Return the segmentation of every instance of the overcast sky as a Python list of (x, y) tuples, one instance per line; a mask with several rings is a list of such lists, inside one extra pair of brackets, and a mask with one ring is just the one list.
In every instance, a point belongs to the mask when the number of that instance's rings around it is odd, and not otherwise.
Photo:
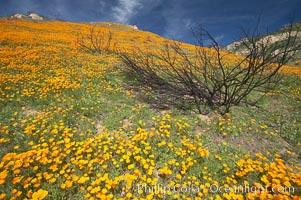
[(106, 21), (117, 22), (125, 24), (137, 25), (139, 29), (153, 32), (165, 37), (174, 39), (190, 43), (194, 43), (195, 41), (191, 33), (191, 28), (195, 28), (199, 24), (203, 25), (215, 38), (222, 45), (226, 45), (238, 39), (242, 34), (239, 34), (240, 28), (246, 28), (254, 26), (259, 15), (261, 15), (261, 27), (265, 30), (274, 31), (280, 28), (289, 22), (292, 16), (294, 16), (294, 21), (301, 21), (301, 0), (0, 0), (0, 16), (4, 16), (17, 13), (26, 13), (30, 11), (38, 13), (48, 17), (75, 22), (96, 22)]

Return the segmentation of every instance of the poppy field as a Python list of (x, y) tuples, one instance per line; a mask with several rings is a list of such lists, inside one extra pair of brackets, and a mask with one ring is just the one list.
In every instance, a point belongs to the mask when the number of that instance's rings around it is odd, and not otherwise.
[[(261, 108), (244, 106), (234, 108), (232, 112), (222, 116), (214, 111), (207, 116), (188, 111), (184, 111), (174, 108), (158, 109), (143, 100), (147, 97), (157, 95), (150, 90), (137, 90), (129, 86), (128, 80), (122, 72), (122, 64), (115, 53), (97, 54), (81, 50), (76, 44), (76, 34), (87, 32), (92, 25), (54, 21), (37, 22), (10, 20), (0, 20), (0, 199), (166, 199), (301, 199), (301, 77), (301, 68), (285, 66), (282, 71), (285, 76), (278, 89), (261, 100)], [(102, 23), (95, 26), (113, 32), (113, 38), (116, 44), (125, 48), (138, 46), (143, 49), (150, 45), (154, 49), (159, 48), (165, 40), (157, 35), (112, 23)], [(182, 44), (189, 50), (193, 45)]]

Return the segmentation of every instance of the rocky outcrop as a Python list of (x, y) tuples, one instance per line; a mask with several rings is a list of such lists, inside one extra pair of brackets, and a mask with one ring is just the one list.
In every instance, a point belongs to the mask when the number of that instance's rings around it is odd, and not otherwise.
[(139, 30), (137, 26), (135, 25), (126, 25), (136, 30)]
[[(260, 37), (256, 43), (257, 44), (259, 45), (266, 44), (269, 46), (285, 40), (288, 38), (288, 32), (283, 32), (285, 30), (281, 28), (282, 32), (277, 32), (268, 35), (262, 36)], [(243, 43), (248, 41), (248, 39), (246, 38), (244, 38), (229, 45), (225, 47), (224, 46), (224, 50), (229, 52), (232, 53), (245, 56), (246, 55), (249, 53), (247, 49), (243, 44)], [(300, 38), (301, 36), (301, 32), (293, 31), (289, 34), (291, 34), (291, 36), (295, 36), (298, 38)], [(297, 38), (296, 43), (299, 43), (300, 39), (298, 39)]]
[[(259, 48), (263, 46), (273, 47), (273, 52), (270, 52), (275, 55), (280, 53), (280, 48), (282, 48), (282, 44), (285, 44), (285, 41), (288, 37), (290, 27), (284, 27), (279, 30), (270, 34), (261, 36), (258, 38), (253, 38), (257, 40), (256, 44), (257, 44)], [(229, 45), (225, 47), (223, 47), (223, 50), (234, 54), (245, 56), (249, 54), (249, 50), (245, 47), (244, 42), (246, 42), (249, 40), (246, 38), (244, 38)], [(294, 23), (292, 28), (293, 28), (290, 34), (294, 38), (296, 35), (295, 42), (296, 47), (301, 45), (301, 24), (300, 22), (298, 23)], [(301, 68), (301, 50), (297, 50), (287, 64), (288, 65), (296, 66), (300, 66)], [(289, 48), (291, 47), (290, 45)]]
[(236, 53), (238, 52), (234, 52), (241, 47), (244, 41), (246, 41), (246, 39), (241, 39), (243, 40), (237, 41), (231, 44), (226, 46), (225, 49), (227, 51), (232, 53)]
[(29, 17), (31, 17), (31, 19), (36, 20), (44, 20), (44, 17), (41, 16), (35, 13), (31, 13), (30, 12)]
[(5, 17), (5, 19), (14, 20), (25, 20), (40, 21), (49, 20), (49, 19), (36, 13), (30, 12), (32, 13), (24, 14), (18, 14), (20, 13), (15, 14)]

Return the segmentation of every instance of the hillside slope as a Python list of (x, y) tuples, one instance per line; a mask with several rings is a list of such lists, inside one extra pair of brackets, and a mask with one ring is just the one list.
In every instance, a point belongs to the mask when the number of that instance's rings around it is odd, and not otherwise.
[[(301, 124), (300, 120), (301, 108), (301, 87), (300, 68), (286, 67), (286, 77), (277, 89), (260, 100), (259, 108), (249, 105), (237, 106), (223, 117), (214, 111), (207, 116), (197, 114), (191, 110), (180, 110), (173, 107), (155, 108), (144, 99), (159, 96), (150, 88), (139, 88), (135, 80), (125, 76), (122, 72), (123, 66), (114, 52), (101, 54), (85, 51), (79, 48), (75, 43), (78, 33), (87, 34), (95, 24), (84, 24), (55, 21), (0, 20), (0, 199), (185, 199), (300, 199), (301, 173)], [(157, 35), (114, 23), (96, 23), (96, 29), (110, 31), (119, 48), (139, 47), (145, 50), (156, 50), (161, 48), (167, 40)], [(181, 44), (188, 50), (193, 50), (194, 46), (187, 44)], [(239, 56), (228, 55), (233, 59)]]
[[(288, 33), (288, 27), (284, 27), (279, 30), (262, 36), (260, 36), (259, 41), (269, 41), (269, 46), (276, 45), (281, 46), (281, 43), (283, 43), (287, 40), (285, 40), (286, 36)], [(246, 46), (245, 48), (241, 42), (245, 40), (244, 38), (231, 44), (226, 46), (223, 50), (239, 55), (246, 55), (247, 51)], [(301, 43), (301, 31), (300, 33), (301, 27), (301, 22), (297, 22), (299, 23), (294, 23), (292, 29), (292, 35), (297, 35), (296, 42), (295, 46), (296, 45), (300, 45)], [(300, 51), (293, 57), (295, 58), (291, 59), (289, 63), (287, 63), (288, 65), (295, 66), (301, 66), (301, 51)]]

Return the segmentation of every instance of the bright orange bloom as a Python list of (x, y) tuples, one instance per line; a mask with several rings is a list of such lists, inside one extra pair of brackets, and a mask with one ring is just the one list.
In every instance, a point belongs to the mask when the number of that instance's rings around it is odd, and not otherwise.
[(38, 191), (33, 193), (32, 198), (34, 200), (41, 200), (45, 198), (48, 194), (48, 191), (47, 190), (39, 189)]

